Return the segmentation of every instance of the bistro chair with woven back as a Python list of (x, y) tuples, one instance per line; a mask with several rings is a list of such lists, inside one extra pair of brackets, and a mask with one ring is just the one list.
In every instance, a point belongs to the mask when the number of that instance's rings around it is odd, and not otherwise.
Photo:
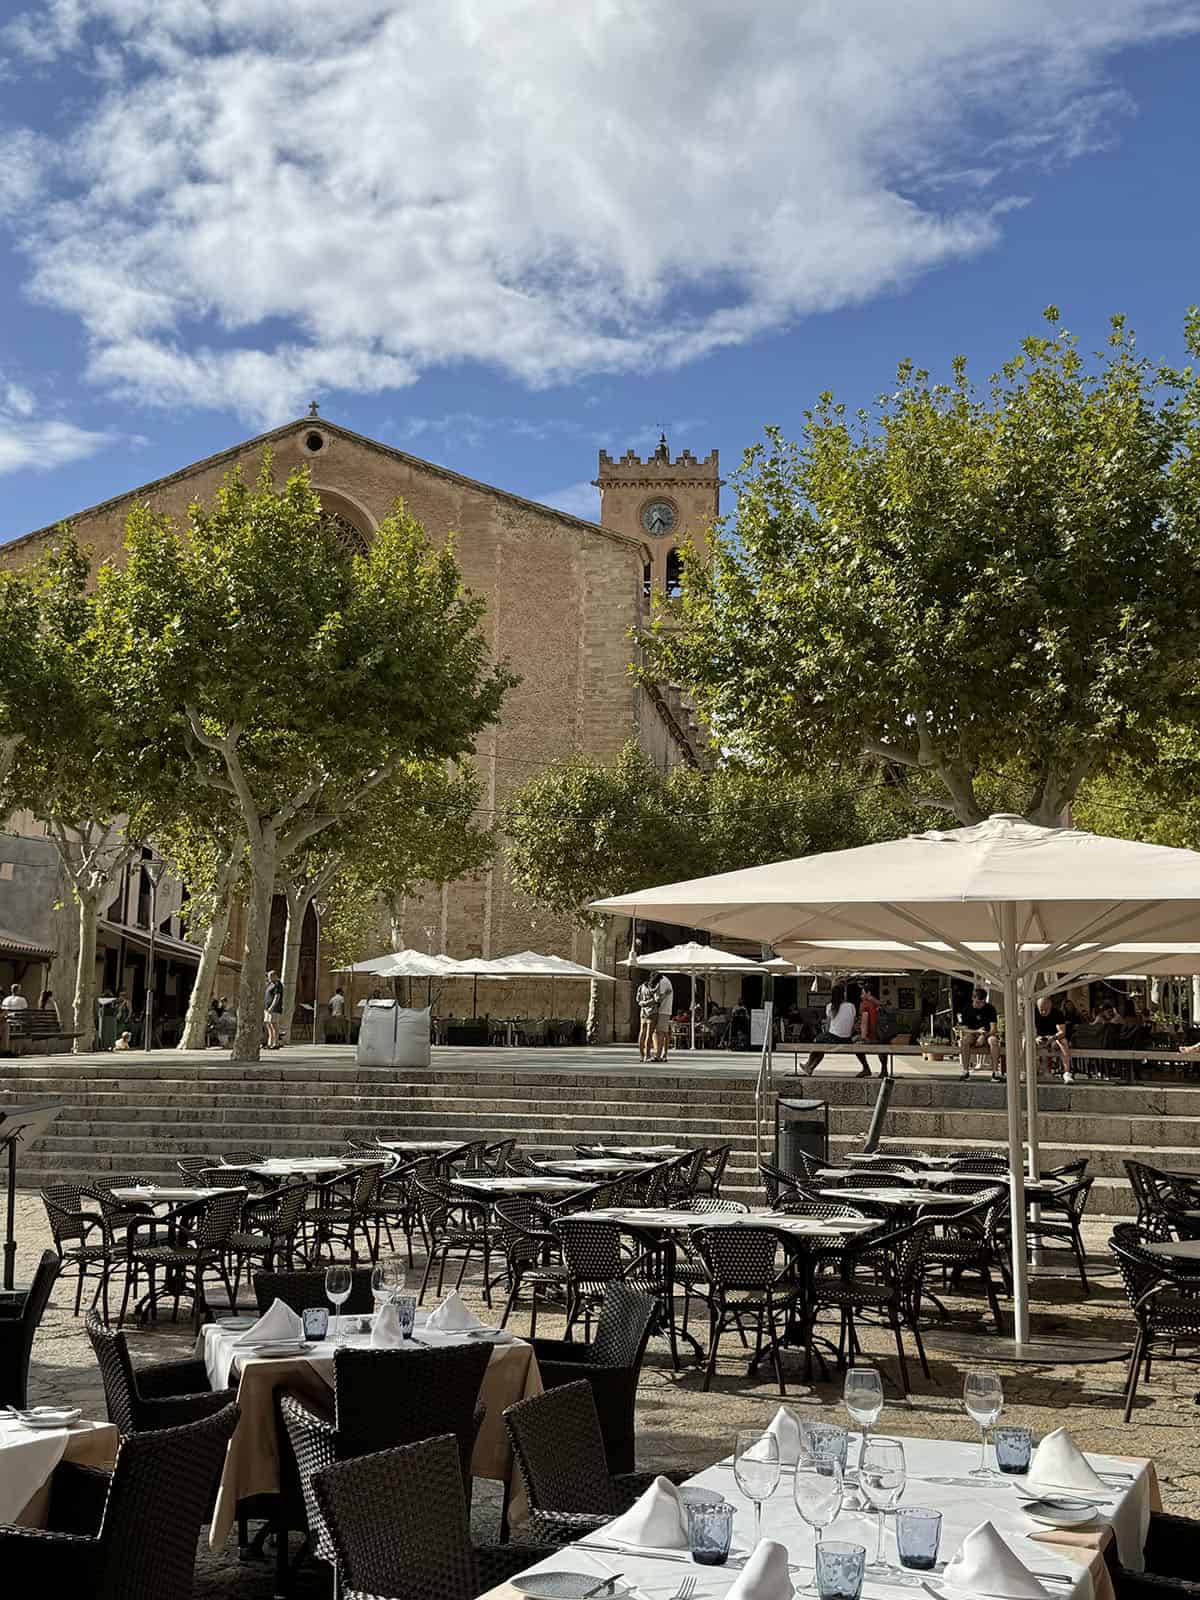
[(334, 1356), (334, 1417), (316, 1412), (307, 1396), (283, 1389), (277, 1402), (298, 1473), (312, 1549), (319, 1559), (334, 1563), (336, 1554), (312, 1490), (312, 1475), (335, 1463), (449, 1432), (456, 1439), (460, 1482), (470, 1490), (472, 1453), (485, 1412), (478, 1396), (492, 1353), (487, 1343), (475, 1343), (431, 1349), (420, 1347), (380, 1350), (338, 1349)]
[[(980, 1180), (965, 1176), (945, 1182), (938, 1191), (963, 1197), (963, 1210), (947, 1215), (930, 1215), (932, 1230), (926, 1241), (924, 1256), (925, 1271), (940, 1269), (944, 1285), (958, 1289), (965, 1273), (978, 1274), (998, 1333), (1004, 1332), (996, 1289), (997, 1277), (1006, 1293), (1010, 1291), (1007, 1251), (1008, 1189), (1000, 1184), (981, 1190)], [(934, 1302), (943, 1318), (948, 1315), (926, 1283), (923, 1295)]]
[(609, 1472), (617, 1475), (635, 1470), (635, 1411), (637, 1387), (648, 1340), (660, 1313), (656, 1299), (625, 1283), (617, 1282), (607, 1285), (597, 1319), (595, 1337), (589, 1344), (573, 1340), (531, 1339), (545, 1391), (577, 1381), (586, 1381), (592, 1389), (601, 1426)]
[(259, 1263), (268, 1271), (277, 1263), (290, 1270), (295, 1259), (308, 1199), (309, 1184), (297, 1183), (282, 1186), (264, 1197), (247, 1201), (243, 1208), (239, 1226), (229, 1237), (229, 1249), (234, 1262), (233, 1287), (235, 1302), (243, 1269)]
[(378, 1185), (389, 1163), (382, 1161), (363, 1165), (352, 1174), (349, 1196), (344, 1203), (337, 1203), (339, 1187), (346, 1183), (346, 1174), (340, 1174), (313, 1186), (311, 1197), (314, 1201), (305, 1212), (304, 1220), (311, 1237), (308, 1259), (317, 1261), (323, 1248), (328, 1248), (333, 1258), (335, 1243), (343, 1248), (353, 1266), (360, 1258), (360, 1241), (367, 1258), (373, 1262), (378, 1258), (380, 1223), (375, 1209)]
[[(822, 1311), (836, 1311), (839, 1317), (838, 1361), (851, 1360), (862, 1351), (857, 1336), (857, 1320), (864, 1315), (878, 1320), (890, 1329), (895, 1341), (903, 1396), (907, 1398), (911, 1390), (902, 1333), (910, 1332), (926, 1379), (931, 1376), (919, 1324), (921, 1299), (924, 1291), (925, 1251), (934, 1222), (926, 1219), (890, 1231), (878, 1230), (845, 1243), (837, 1250), (816, 1255), (808, 1295), (808, 1309), (814, 1323)], [(806, 1340), (811, 1346), (813, 1334), (811, 1327)]]
[(447, 1263), (456, 1256), (460, 1259), (455, 1288), (461, 1287), (467, 1264), (474, 1255), (482, 1261), (484, 1298), (491, 1305), (490, 1272), (493, 1237), (488, 1204), (453, 1188), (448, 1177), (435, 1173), (415, 1176), (414, 1185), (424, 1231), (429, 1241), (429, 1253), (417, 1301), (422, 1303), (436, 1262), (437, 1266), (436, 1294), (441, 1297)]
[(342, 1600), (471, 1600), (555, 1552), (553, 1547), (511, 1544), (473, 1546), (456, 1439), (442, 1435), (322, 1467), (312, 1478), (312, 1489), (337, 1569)]
[[(118, 1324), (123, 1324), (131, 1296), (143, 1271), (148, 1281), (148, 1316), (156, 1318), (159, 1293), (157, 1274), (162, 1272), (165, 1282), (162, 1293), (173, 1298), (173, 1321), (177, 1316), (180, 1298), (186, 1294), (192, 1298), (193, 1324), (197, 1329), (208, 1308), (205, 1292), (205, 1278), (213, 1272), (221, 1279), (231, 1311), (236, 1305), (227, 1266), (230, 1237), (238, 1228), (245, 1192), (235, 1188), (181, 1207), (164, 1218), (134, 1218), (127, 1227), (125, 1284)], [(166, 1242), (158, 1242), (161, 1228), (166, 1229)], [(149, 1242), (142, 1242), (143, 1230), (147, 1230)]]
[(0, 1526), (0, 1565), (7, 1594), (60, 1596), (91, 1600), (182, 1600), (194, 1592), (195, 1564), (200, 1533), (239, 1413), (236, 1405), (225, 1405), (218, 1413), (189, 1424), (130, 1435), (122, 1443), (112, 1473), (61, 1461), (51, 1474), (48, 1528)]
[[(257, 1310), (262, 1315), (279, 1299), (298, 1313), (320, 1307), (328, 1309), (330, 1304), (325, 1290), (325, 1268), (284, 1271), (256, 1271), (252, 1277)], [(375, 1310), (371, 1284), (372, 1268), (351, 1268), (351, 1287), (349, 1296), (340, 1308), (343, 1315), (367, 1315)]]
[(92, 1272), (96, 1278), (91, 1305), (102, 1302), (107, 1317), (109, 1281), (114, 1270), (125, 1262), (123, 1252), (118, 1247), (112, 1226), (98, 1206), (85, 1206), (84, 1201), (92, 1198), (88, 1186), (73, 1184), (57, 1184), (41, 1189), (41, 1195), (61, 1273), (66, 1273), (73, 1269), (76, 1276), (75, 1315), (79, 1314), (85, 1281)]
[(43, 1251), (28, 1291), (16, 1305), (0, 1307), (0, 1406), (23, 1408), (27, 1405), (28, 1376), (34, 1338), (60, 1272), (60, 1260), (54, 1251)]
[(789, 1261), (781, 1260), (781, 1236), (773, 1229), (749, 1226), (696, 1228), (692, 1240), (707, 1273), (710, 1323), (706, 1368), (702, 1388), (708, 1391), (715, 1373), (721, 1338), (732, 1321), (741, 1333), (744, 1318), (753, 1319), (757, 1339), (749, 1368), (754, 1371), (765, 1356), (770, 1356), (780, 1395), (787, 1394), (779, 1354), (779, 1345), (796, 1305), (798, 1292)]
[(548, 1299), (563, 1303), (565, 1299), (566, 1270), (562, 1263), (560, 1241), (548, 1227), (549, 1216), (544, 1205), (529, 1195), (513, 1195), (495, 1203), (492, 1209), (498, 1248), (503, 1251), (508, 1292), (499, 1326), (504, 1328), (523, 1291), (528, 1290), (530, 1297), (530, 1337), (535, 1336), (539, 1303)]
[(108, 1418), (123, 1436), (186, 1424), (215, 1414), (237, 1397), (235, 1387), (217, 1392), (212, 1391), (204, 1360), (196, 1359), (148, 1364), (134, 1368), (124, 1332), (108, 1327), (93, 1310), (87, 1316), (85, 1328), (98, 1362), (105, 1395)]
[(1108, 1244), (1118, 1266), (1137, 1331), (1128, 1366), (1123, 1421), (1129, 1422), (1142, 1376), (1149, 1381), (1153, 1356), (1176, 1356), (1181, 1346), (1200, 1346), (1200, 1273), (1194, 1265), (1176, 1262), (1154, 1253), (1155, 1234), (1135, 1222), (1126, 1222), (1115, 1225)]
[(610, 1472), (593, 1389), (587, 1381), (568, 1383), (507, 1407), (503, 1414), (530, 1509), (530, 1520), (515, 1531), (519, 1542), (559, 1545), (574, 1542), (630, 1507), (659, 1474), (678, 1484), (687, 1480), (687, 1472)]

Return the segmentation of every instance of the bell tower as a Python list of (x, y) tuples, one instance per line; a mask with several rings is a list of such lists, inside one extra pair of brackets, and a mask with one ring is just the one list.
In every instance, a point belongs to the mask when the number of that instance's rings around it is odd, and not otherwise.
[(643, 461), (632, 449), (615, 462), (604, 449), (599, 452), (599, 472), (594, 484), (600, 491), (600, 525), (645, 541), (653, 554), (645, 572), (646, 594), (653, 590), (670, 595), (679, 593), (680, 549), (689, 542), (706, 555), (710, 530), (719, 513), (720, 476), (716, 448), (700, 461), (687, 448), (672, 462), (666, 438), (662, 433), (656, 450)]

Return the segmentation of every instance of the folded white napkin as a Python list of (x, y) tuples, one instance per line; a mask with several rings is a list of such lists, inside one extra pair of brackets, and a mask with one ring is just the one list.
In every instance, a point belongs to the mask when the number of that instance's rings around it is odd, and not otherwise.
[(430, 1330), (440, 1332), (465, 1331), (482, 1327), (482, 1322), (466, 1305), (455, 1290), (451, 1290), (440, 1305), (430, 1314), (425, 1325)]
[(1106, 1498), (1112, 1497), (1112, 1491), (1089, 1464), (1067, 1429), (1057, 1428), (1043, 1438), (1033, 1457), (1026, 1480), (1029, 1488), (1065, 1489)]
[(786, 1466), (797, 1466), (802, 1454), (801, 1439), (801, 1423), (796, 1413), (790, 1407), (780, 1406), (766, 1431), (775, 1437), (778, 1443), (780, 1463)]
[(684, 1549), (688, 1548), (688, 1539), (686, 1511), (678, 1490), (668, 1479), (659, 1475), (629, 1510), (606, 1525), (598, 1536), (606, 1542), (612, 1541), (628, 1545), (632, 1548)]
[(372, 1349), (397, 1347), (404, 1343), (398, 1308), (393, 1302), (386, 1302), (377, 1310), (372, 1323), (370, 1338), (370, 1345)]
[(270, 1308), (244, 1333), (235, 1341), (238, 1345), (272, 1341), (300, 1340), (303, 1335), (303, 1322), (301, 1316), (277, 1297)]
[(1047, 1591), (1002, 1538), (990, 1521), (985, 1521), (966, 1535), (958, 1552), (947, 1564), (943, 1575), (946, 1586), (962, 1592), (1005, 1600), (1044, 1600)]
[(763, 1540), (755, 1548), (733, 1586), (727, 1591), (726, 1600), (793, 1600), (794, 1586), (789, 1571), (787, 1547), (775, 1541)]

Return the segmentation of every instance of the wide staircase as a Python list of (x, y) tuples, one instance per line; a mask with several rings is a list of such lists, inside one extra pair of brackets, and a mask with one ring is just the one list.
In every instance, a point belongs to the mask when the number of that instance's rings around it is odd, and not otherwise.
[[(759, 1201), (754, 1134), (755, 1076), (749, 1061), (727, 1069), (710, 1055), (702, 1072), (688, 1073), (682, 1059), (670, 1069), (642, 1070), (631, 1052), (579, 1053), (578, 1068), (543, 1067), (532, 1053), (491, 1053), (477, 1065), (450, 1065), (438, 1056), (429, 1070), (359, 1069), (314, 1053), (309, 1057), (277, 1057), (249, 1069), (204, 1056), (137, 1058), (56, 1056), (4, 1063), (0, 1107), (55, 1098), (65, 1103), (49, 1137), (20, 1152), (20, 1183), (24, 1189), (116, 1172), (163, 1178), (176, 1175), (176, 1158), (257, 1149), (276, 1156), (338, 1151), (346, 1137), (517, 1138), (526, 1150), (568, 1156), (576, 1142), (732, 1144), (724, 1192), (731, 1197)], [(1124, 1216), (1134, 1209), (1121, 1162), (1131, 1155), (1160, 1166), (1200, 1172), (1200, 1088), (1084, 1084), (1042, 1087), (1041, 1164), (1051, 1166), (1086, 1155), (1095, 1179), (1090, 1215)], [(897, 1145), (949, 1151), (968, 1147), (1003, 1148), (1007, 1136), (1003, 1086), (983, 1081), (902, 1078), (895, 1084), (880, 1146)], [(794, 1077), (784, 1057), (771, 1092), (826, 1100), (830, 1108), (831, 1161), (862, 1147), (879, 1089), (878, 1080)]]

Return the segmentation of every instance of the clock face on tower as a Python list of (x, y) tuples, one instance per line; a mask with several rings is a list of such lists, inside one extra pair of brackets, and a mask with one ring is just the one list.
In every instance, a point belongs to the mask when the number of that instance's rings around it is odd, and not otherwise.
[(644, 530), (651, 535), (663, 535), (673, 531), (678, 520), (676, 508), (667, 500), (652, 500), (643, 508), (641, 519)]

